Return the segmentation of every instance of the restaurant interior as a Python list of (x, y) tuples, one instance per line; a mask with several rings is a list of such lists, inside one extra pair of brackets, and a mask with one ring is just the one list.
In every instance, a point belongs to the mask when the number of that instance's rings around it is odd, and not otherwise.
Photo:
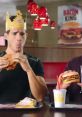
[[(71, 4), (81, 7), (82, 1), (80, 0), (44, 0), (35, 0), (33, 1), (41, 7), (44, 6), (47, 10), (47, 12), (50, 18), (50, 20), (55, 22), (54, 28), (53, 29), (49, 26), (51, 25), (45, 26), (43, 26), (41, 30), (35, 30), (33, 26), (33, 22), (36, 17), (37, 16), (30, 15), (27, 8), (29, 0), (0, 0), (0, 20), (0, 35), (3, 36), (5, 29), (5, 15), (7, 11), (11, 13), (9, 14), (14, 14), (16, 10), (16, 9), (20, 9), (23, 13), (24, 16), (26, 20), (27, 28), (28, 35), (26, 44), (24, 49), (26, 53), (30, 53), (35, 56), (39, 57), (43, 63), (44, 70), (44, 74), (45, 78), (47, 84), (52, 86), (55, 82), (56, 83), (57, 76), (63, 71), (68, 61), (74, 57), (82, 55), (82, 49), (81, 51), (82, 45), (80, 44), (58, 44), (59, 33), (58, 30), (59, 30), (58, 23), (58, 6), (65, 5), (73, 5)], [(1, 45), (0, 48), (1, 50), (5, 49), (5, 45)]]
[[(34, 2), (38, 4), (41, 8), (43, 6), (46, 8), (49, 15), (50, 19), (51, 20), (55, 22), (55, 28), (51, 29), (52, 28), (48, 25), (49, 26), (43, 26), (41, 30), (37, 30), (33, 29), (33, 22), (36, 17), (37, 16), (32, 16), (28, 11), (27, 6), (29, 5), (27, 5), (30, 0), (0, 0), (0, 12), (3, 12), (1, 13), (0, 14), (0, 35), (3, 36), (5, 29), (5, 15), (7, 11), (13, 14), (15, 13), (16, 9), (20, 9), (25, 17), (27, 26), (28, 35), (26, 44), (24, 49), (26, 53), (30, 53), (35, 56), (39, 57), (43, 63), (45, 79), (47, 84), (50, 85), (54, 85), (52, 84), (56, 83), (57, 76), (62, 72), (63, 72), (64, 68), (69, 60), (73, 58), (74, 57), (82, 55), (81, 44), (74, 44), (76, 45), (70, 44), (71, 45), (63, 44), (58, 44), (58, 10), (58, 6), (63, 5), (73, 5), (71, 4), (77, 5), (81, 7), (82, 1), (80, 0), (45, 0), (34, 0)], [(1, 50), (5, 49), (5, 45), (1, 45), (0, 48)]]
[[(44, 70), (44, 77), (50, 93), (50, 95), (52, 98), (53, 100), (53, 91), (52, 93), (53, 88), (55, 88), (57, 80), (57, 76), (59, 76), (59, 74), (63, 72), (67, 64), (72, 58), (82, 55), (82, 46), (81, 42), (77, 42), (76, 39), (72, 39), (72, 43), (70, 39), (66, 40), (69, 42), (67, 43), (59, 43), (59, 26), (58, 7), (61, 6), (68, 6), (73, 5), (82, 9), (82, 0), (0, 0), (0, 38), (4, 37), (5, 27), (5, 16), (7, 12), (8, 11), (11, 15), (14, 14), (15, 14), (17, 8), (18, 9), (22, 11), (26, 21), (26, 30), (28, 34), (26, 43), (24, 48), (24, 52), (32, 54), (32, 55), (37, 57), (42, 61)], [(32, 1), (34, 2), (40, 7), (45, 7), (49, 16), (49, 24), (46, 26), (42, 26), (41, 29), (35, 29), (34, 24), (34, 22), (36, 18), (36, 16), (31, 15), (28, 9), (28, 3)], [(6, 46), (6, 44), (1, 44), (0, 45), (0, 50), (5, 50)], [(41, 112), (38, 116), (38, 114), (33, 115), (33, 116), (29, 114), (28, 117), (40, 117)], [(66, 117), (65, 115), (60, 116), (52, 113), (53, 117)], [(42, 116), (45, 117), (52, 117), (51, 115), (46, 114)], [(53, 21), (54, 23), (53, 27), (50, 27), (53, 25), (50, 25), (50, 21)], [(27, 114), (23, 116), (20, 114), (23, 117), (27, 117)], [(71, 114), (70, 116), (68, 112), (69, 117), (71, 117)], [(74, 115), (75, 117), (77, 116), (75, 115)], [(1, 43), (1, 40), (0, 42)], [(4, 115), (5, 117), (5, 114)]]

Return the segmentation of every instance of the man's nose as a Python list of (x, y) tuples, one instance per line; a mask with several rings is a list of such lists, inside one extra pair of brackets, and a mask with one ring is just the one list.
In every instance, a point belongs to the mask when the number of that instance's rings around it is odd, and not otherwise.
[(21, 33), (17, 33), (17, 37), (16, 35), (17, 39), (17, 40), (21, 40), (22, 38), (20, 34)]

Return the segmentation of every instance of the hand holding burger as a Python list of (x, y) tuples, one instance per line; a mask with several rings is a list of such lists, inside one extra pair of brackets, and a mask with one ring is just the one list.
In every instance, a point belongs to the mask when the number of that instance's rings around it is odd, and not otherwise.
[(67, 88), (67, 87), (71, 85), (69, 84), (75, 83), (79, 83), (80, 81), (80, 77), (78, 72), (70, 70), (66, 71), (62, 73), (59, 75), (57, 84), (56, 88), (58, 88), (58, 81), (60, 85), (60, 88)]
[(9, 69), (14, 69), (17, 63), (18, 62), (13, 61), (12, 55), (10, 54), (6, 54), (2, 57), (0, 57), (0, 70), (4, 69), (11, 70)]

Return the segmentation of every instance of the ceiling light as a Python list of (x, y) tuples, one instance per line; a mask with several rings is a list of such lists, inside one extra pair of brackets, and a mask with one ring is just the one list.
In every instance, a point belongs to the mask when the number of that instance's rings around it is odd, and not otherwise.
[(50, 22), (50, 18), (48, 14), (47, 12), (46, 17), (45, 19), (41, 19), (42, 23), (42, 26), (48, 26), (48, 25)]
[(38, 11), (38, 15), (40, 19), (45, 19), (46, 17), (47, 9), (43, 6), (39, 8)]
[(29, 0), (27, 4), (27, 10), (32, 16), (36, 16), (38, 13), (38, 8), (39, 8), (38, 4), (33, 1), (34, 0)]
[(51, 29), (55, 29), (56, 25), (56, 22), (54, 21), (50, 21), (50, 25)]
[(39, 18), (38, 16), (37, 19), (36, 17), (33, 23), (33, 29), (36, 30), (41, 30), (42, 28), (42, 23), (40, 19)]

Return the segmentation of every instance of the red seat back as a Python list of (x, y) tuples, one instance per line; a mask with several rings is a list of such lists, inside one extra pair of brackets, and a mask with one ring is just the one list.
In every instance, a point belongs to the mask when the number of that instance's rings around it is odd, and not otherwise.
[(43, 63), (44, 71), (44, 76), (46, 80), (49, 79), (57, 79), (57, 76), (64, 71), (65, 67), (67, 63), (68, 62), (45, 62)]

